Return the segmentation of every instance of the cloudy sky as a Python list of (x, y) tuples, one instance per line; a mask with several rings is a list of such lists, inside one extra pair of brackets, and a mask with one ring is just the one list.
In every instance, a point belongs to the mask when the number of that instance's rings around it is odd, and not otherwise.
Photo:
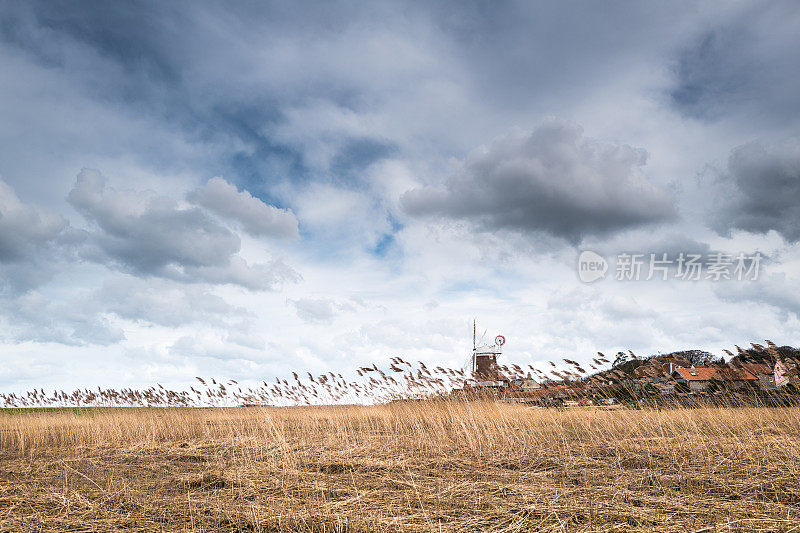
[[(186, 385), (197, 375), (259, 381), (297, 370), (342, 371), (395, 356), (459, 367), (468, 357), (473, 317), (488, 339), (505, 334), (505, 361), (527, 364), (566, 357), (584, 362), (595, 353), (629, 349), (642, 354), (693, 348), (714, 350), (770, 339), (779, 344), (800, 344), (800, 7), (791, 0), (770, 2), (334, 2), (242, 2), (224, 6), (200, 2), (7, 2), (0, 8), (0, 388)], [(676, 257), (681, 253), (702, 253), (705, 268), (713, 252), (764, 256), (757, 279), (684, 281), (676, 266), (650, 280), (616, 280), (619, 253)], [(577, 275), (578, 254), (591, 249), (609, 262), (606, 278), (584, 284)]]

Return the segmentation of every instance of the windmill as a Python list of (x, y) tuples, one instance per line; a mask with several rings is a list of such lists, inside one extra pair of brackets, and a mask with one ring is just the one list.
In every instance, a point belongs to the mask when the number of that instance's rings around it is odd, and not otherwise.
[(502, 347), (505, 343), (505, 337), (501, 335), (496, 336), (492, 345), (486, 344), (478, 344), (476, 333), (476, 322), (474, 319), (473, 324), (473, 346), (471, 362), (471, 370), (477, 386), (492, 387), (501, 387), (506, 379), (500, 372), (497, 363), (497, 359), (502, 353)]

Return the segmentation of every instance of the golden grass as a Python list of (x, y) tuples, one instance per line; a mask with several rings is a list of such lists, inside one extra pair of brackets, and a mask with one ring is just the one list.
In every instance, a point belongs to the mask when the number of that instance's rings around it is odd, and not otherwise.
[(400, 402), (384, 406), (203, 409), (144, 409), (0, 414), (0, 531), (629, 531), (794, 531), (800, 522), (800, 408), (714, 408), (606, 411), (598, 409), (542, 410), (491, 402)]

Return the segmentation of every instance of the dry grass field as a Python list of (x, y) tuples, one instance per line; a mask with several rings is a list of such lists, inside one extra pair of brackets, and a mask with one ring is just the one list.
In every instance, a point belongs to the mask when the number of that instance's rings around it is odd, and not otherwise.
[(657, 410), (540, 409), (490, 402), (430, 401), (363, 407), (235, 408), (227, 409), (104, 409), (0, 414), (0, 531), (68, 531), (248, 531), (792, 531), (800, 529), (800, 408), (709, 408)]

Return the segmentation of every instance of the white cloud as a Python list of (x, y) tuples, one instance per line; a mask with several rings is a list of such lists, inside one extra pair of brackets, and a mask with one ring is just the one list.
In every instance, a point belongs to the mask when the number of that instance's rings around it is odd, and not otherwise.
[(221, 326), (248, 316), (248, 311), (242, 308), (233, 306), (206, 287), (199, 285), (189, 285), (161, 279), (150, 279), (146, 280), (132, 276), (118, 276), (106, 280), (101, 288), (94, 292), (91, 297), (97, 308), (125, 320), (138, 321), (172, 327), (193, 323)]
[(276, 260), (268, 264), (249, 265), (238, 253), (241, 245), (238, 235), (212, 218), (208, 213), (197, 207), (181, 207), (174, 199), (147, 191), (119, 190), (107, 186), (105, 178), (97, 171), (85, 169), (79, 174), (75, 185), (68, 197), (69, 202), (88, 220), (95, 224), (96, 228), (90, 235), (95, 249), (86, 253), (88, 257), (139, 275), (152, 275), (186, 281), (202, 281), (221, 284), (233, 284), (256, 290), (270, 290), (286, 282), (296, 281), (299, 277), (291, 268)]
[(258, 335), (244, 333), (239, 331), (230, 331), (225, 338), (225, 342), (257, 350), (264, 350), (266, 346), (266, 342), (265, 339)]
[(122, 329), (114, 324), (105, 316), (97, 312), (92, 305), (81, 298), (73, 300), (53, 300), (36, 291), (30, 291), (11, 300), (3, 300), (4, 312), (0, 317), (0, 321), (5, 322), (5, 332), (1, 340), (8, 342), (18, 342), (33, 341), (45, 343), (54, 343), (77, 346), (92, 345), (108, 345), (118, 343), (126, 338)]
[(205, 208), (221, 217), (237, 221), (241, 224), (243, 229), (254, 236), (261, 236), (283, 238), (298, 238), (298, 222), (291, 210), (277, 208), (267, 204), (251, 195), (248, 191), (238, 191), (236, 187), (218, 176), (209, 180), (204, 187), (193, 190), (186, 196), (190, 201)]
[(288, 302), (294, 306), (298, 317), (305, 322), (312, 323), (331, 323), (341, 311), (350, 311), (354, 310), (353, 304), (342, 304), (330, 298), (302, 298), (297, 300), (288, 300)]
[(259, 347), (241, 343), (231, 343), (213, 333), (201, 333), (194, 335), (187, 335), (179, 338), (167, 348), (170, 354), (194, 358), (199, 357), (228, 360), (246, 360), (259, 359)]
[(187, 266), (182, 270), (190, 279), (195, 278), (210, 283), (238, 285), (251, 290), (279, 290), (286, 284), (299, 282), (303, 279), (295, 270), (279, 259), (274, 259), (267, 263), (260, 263), (250, 264), (239, 256), (232, 256), (227, 265), (215, 265)]

